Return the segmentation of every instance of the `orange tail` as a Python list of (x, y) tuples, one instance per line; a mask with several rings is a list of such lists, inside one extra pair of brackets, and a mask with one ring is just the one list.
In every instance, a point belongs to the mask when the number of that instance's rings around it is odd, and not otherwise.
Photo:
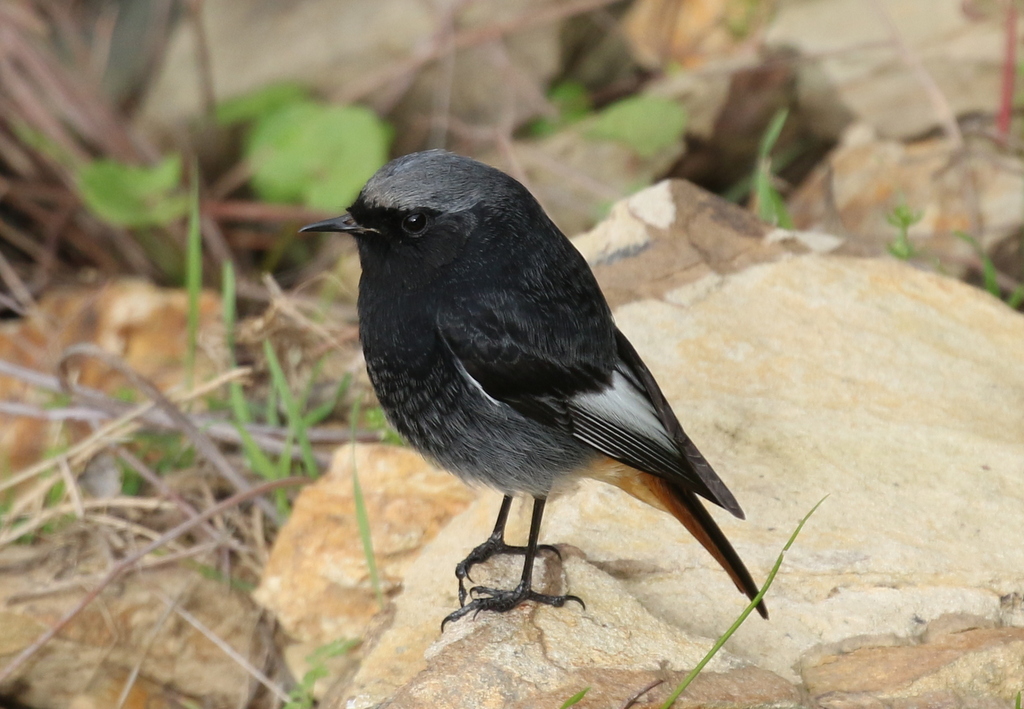
[[(640, 500), (657, 508), (668, 512), (678, 519), (686, 528), (718, 562), (727, 573), (740, 591), (752, 599), (759, 593), (759, 589), (741, 559), (715, 521), (695, 494), (656, 476), (643, 472), (609, 459), (606, 465), (594, 467), (590, 472), (595, 478), (614, 485)], [(763, 599), (756, 607), (762, 618), (768, 619), (768, 612)]]
[[(752, 600), (759, 593), (759, 589), (741, 559), (717, 524), (694, 493), (688, 491), (652, 475), (641, 473), (646, 478), (644, 482), (658, 500), (662, 502), (670, 513), (675, 516), (718, 562), (729, 575), (738, 589)], [(762, 618), (768, 619), (768, 612), (763, 599), (756, 607)]]

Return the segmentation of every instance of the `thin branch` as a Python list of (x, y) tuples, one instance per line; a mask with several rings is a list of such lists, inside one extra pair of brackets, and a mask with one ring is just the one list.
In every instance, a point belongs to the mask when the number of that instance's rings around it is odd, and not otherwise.
[(142, 665), (149, 654), (163, 626), (177, 608), (186, 592), (191, 592), (192, 587), (181, 591), (166, 607), (154, 624), (145, 641), (137, 659), (125, 681), (123, 688), (114, 709), (122, 709), (124, 706), (141, 670)]
[[(81, 394), (77, 386), (73, 385), (68, 378), (69, 359), (81, 356), (96, 358), (125, 377), (139, 390), (168, 416), (192, 442), (195, 447), (236, 490), (243, 491), (250, 489), (250, 484), (231, 464), (206, 433), (202, 431), (169, 399), (154, 385), (131, 368), (120, 358), (91, 343), (83, 343), (67, 348), (60, 359), (57, 368), (64, 390), (72, 394)], [(260, 504), (271, 519), (280, 524), (280, 515), (268, 499), (256, 499), (256, 504)]]
[[(15, 593), (5, 599), (5, 604), (10, 605), (60, 593), (64, 593), (70, 590), (82, 590), (89, 582), (98, 582), (103, 578), (103, 574), (92, 574), (53, 583), (41, 588), (35, 588)], [(198, 556), (209, 551), (214, 551), (219, 545), (214, 542), (206, 542), (182, 550), (163, 554), (158, 557), (140, 562), (135, 569), (139, 571), (146, 571), (164, 567), (182, 560)]]
[[(225, 653), (231, 659), (239, 665), (283, 702), (288, 702), (291, 698), (276, 684), (219, 636), (207, 627), (197, 618), (183, 608), (175, 607), (175, 612)], [(163, 593), (157, 592), (168, 606), (172, 606), (173, 601)]]
[(8, 287), (11, 293), (17, 300), (25, 310), (29, 310), (35, 306), (35, 302), (29, 290), (17, 272), (0, 251), (0, 277)]
[[(133, 468), (144, 479), (177, 507), (188, 518), (198, 517), (199, 512), (167, 484), (162, 477), (152, 470), (142, 461), (122, 446), (116, 446), (117, 455), (127, 464)], [(207, 523), (199, 525), (206, 534), (219, 543), (224, 540), (224, 536)]]
[[(98, 447), (105, 447), (108, 440), (123, 434), (126, 427), (134, 425), (136, 420), (144, 415), (155, 407), (154, 402), (147, 402), (132, 408), (95, 432), (82, 441), (72, 446), (59, 456), (41, 461), (28, 467), (0, 482), (0, 492), (18, 485), (52, 467), (55, 463), (56, 458), (65, 457), (70, 461), (80, 456), (90, 455)], [(246, 370), (237, 369), (226, 373), (198, 387), (179, 399), (184, 402), (201, 396), (244, 374)], [(52, 378), (34, 371), (0, 360), (0, 374), (24, 375), (23, 381), (46, 383)], [(93, 392), (83, 387), (78, 387), (78, 391)], [(59, 385), (55, 391), (60, 391)]]
[(664, 683), (664, 680), (659, 679), (652, 682), (628, 698), (622, 706), (621, 709), (629, 709), (645, 694), (655, 688)]

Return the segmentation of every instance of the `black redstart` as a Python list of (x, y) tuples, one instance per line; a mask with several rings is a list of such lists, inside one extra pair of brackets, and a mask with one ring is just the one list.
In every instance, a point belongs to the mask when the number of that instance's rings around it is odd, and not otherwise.
[[(505, 494), (493, 534), (456, 567), (461, 608), (446, 617), (445, 623), (482, 610), (505, 612), (528, 600), (560, 607), (577, 596), (537, 594), (531, 586), (533, 564), (538, 548), (539, 529), (547, 496), (586, 476), (615, 485), (644, 502), (674, 515), (725, 569), (741, 592), (752, 598), (759, 592), (747, 569), (698, 496), (744, 518), (737, 501), (685, 433), (645, 363), (613, 322), (610, 309), (587, 263), (522, 184), (495, 168), (445, 151), (433, 150), (403, 156), (382, 167), (367, 183), (346, 215), (303, 227), (304, 232), (343, 232), (355, 236), (362, 268), (358, 300), (360, 336), (370, 379), (389, 422), (415, 449), (464, 480), (491, 486)], [(469, 604), (463, 582), (472, 566), (500, 552), (526, 555), (521, 581), (513, 590), (473, 587)], [(527, 547), (514, 547), (504, 543), (504, 526), (515, 493), (529, 494), (535, 499)], [(764, 602), (757, 609), (767, 618)]]

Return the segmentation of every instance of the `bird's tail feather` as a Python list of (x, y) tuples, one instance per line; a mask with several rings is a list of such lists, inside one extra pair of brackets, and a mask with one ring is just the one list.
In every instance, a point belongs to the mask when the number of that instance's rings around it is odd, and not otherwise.
[[(642, 473), (644, 483), (669, 512), (681, 522), (686, 528), (718, 562), (729, 575), (739, 590), (752, 599), (760, 592), (743, 562), (715, 521), (695, 494), (656, 476)], [(768, 619), (768, 612), (763, 599), (756, 607), (762, 618)]]

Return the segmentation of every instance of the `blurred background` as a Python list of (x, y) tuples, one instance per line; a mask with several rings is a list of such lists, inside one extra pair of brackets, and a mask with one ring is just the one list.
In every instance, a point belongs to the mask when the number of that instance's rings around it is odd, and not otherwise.
[[(824, 232), (840, 238), (838, 253), (899, 259), (965, 280), (1020, 310), (1024, 301), (1024, 168), (1016, 0), (0, 0), (0, 598), (33, 599), (35, 611), (0, 614), (0, 661), (49, 647), (35, 674), (0, 673), (0, 706), (124, 706), (132, 692), (214, 697), (209, 706), (278, 706), (291, 700), (312, 703), (312, 681), (282, 659), (280, 631), (249, 597), (295, 492), (282, 488), (260, 495), (259, 484), (316, 474), (344, 440), (393, 440), (365, 384), (354, 312), (358, 262), (351, 241), (329, 235), (297, 235), (300, 225), (342, 213), (367, 178), (391, 157), (426, 148), (448, 148), (500, 167), (526, 184), (571, 237), (593, 228), (619, 199), (665, 178), (686, 179), (780, 228)], [(189, 597), (249, 647), (264, 681), (220, 652), (189, 649), (187, 659), (147, 635), (123, 647), (114, 636), (143, 632), (131, 623), (116, 631), (81, 596), (58, 595), (87, 581), (108, 584), (138, 560), (130, 555), (199, 512), (245, 496), (175, 535), (163, 561), (147, 556), (160, 581), (140, 593), (137, 613), (174, 615), (145, 592)], [(64, 636), (65, 656), (48, 644), (30, 644), (64, 612), (78, 617), (78, 635)], [(124, 670), (144, 643), (178, 669)], [(123, 652), (108, 677), (103, 652)]]

